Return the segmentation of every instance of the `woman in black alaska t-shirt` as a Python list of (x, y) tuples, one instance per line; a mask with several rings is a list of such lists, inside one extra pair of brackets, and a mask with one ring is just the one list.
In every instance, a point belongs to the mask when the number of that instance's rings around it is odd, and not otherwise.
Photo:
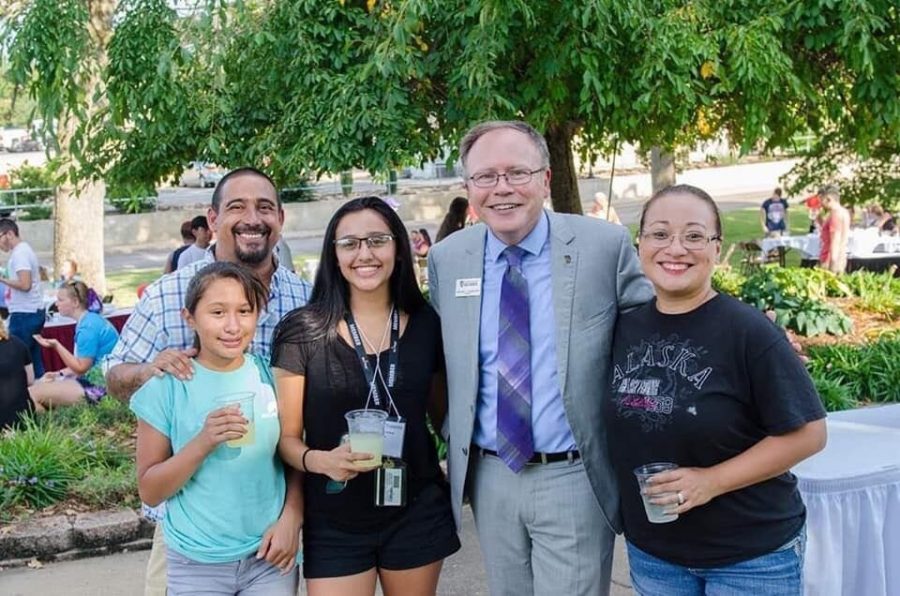
[[(637, 594), (764, 594), (768, 596), (800, 596), (805, 510), (790, 468), (825, 446), (824, 410), (806, 370), (781, 331), (754, 308), (713, 290), (710, 279), (721, 248), (721, 223), (716, 205), (705, 191), (685, 185), (663, 189), (645, 204), (640, 225), (640, 261), (645, 274), (655, 286), (656, 300), (619, 316), (614, 340), (611, 394), (604, 406), (611, 459), (619, 484), (632, 583)], [(655, 504), (679, 515), (665, 523), (650, 523), (633, 469), (654, 462), (673, 462), (680, 468), (660, 474), (646, 493)]]
[[(410, 246), (405, 229), (394, 211), (378, 197), (366, 197), (348, 202), (336, 212), (326, 230), (324, 246), (310, 304), (287, 315), (276, 330), (271, 357), (278, 387), (282, 435), (279, 451), (287, 463), (304, 472), (304, 573), (311, 596), (324, 592), (366, 596), (374, 595), (376, 578), (380, 578), (385, 594), (434, 593), (443, 559), (460, 548), (454, 525), (445, 480), (439, 467), (436, 449), (426, 427), (426, 411), (439, 429), (447, 406), (438, 316), (425, 301), (415, 282)], [(359, 468), (355, 462), (369, 456), (352, 452), (340, 439), (348, 431), (344, 413), (366, 407), (390, 410), (388, 396), (406, 422), (403, 457), (407, 470), (407, 504), (401, 508), (375, 506), (375, 470)], [(379, 400), (369, 399), (370, 389), (346, 320), (349, 313), (361, 333), (359, 347), (367, 353), (370, 370), (380, 366), (381, 375), (376, 377)], [(400, 320), (395, 382), (388, 388), (390, 354), (389, 327), (395, 308)]]
[(28, 386), (32, 384), (34, 380), (33, 364), (27, 347), (19, 339), (9, 335), (3, 323), (0, 321), (0, 430), (11, 426), (19, 420), (20, 415), (34, 410), (34, 406), (28, 391)]

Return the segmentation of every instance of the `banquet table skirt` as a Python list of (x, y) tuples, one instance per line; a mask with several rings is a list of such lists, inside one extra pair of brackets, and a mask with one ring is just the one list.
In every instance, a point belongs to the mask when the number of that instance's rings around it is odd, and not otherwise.
[(804, 595), (809, 596), (900, 596), (900, 468), (900, 429), (835, 419), (830, 415), (827, 421), (829, 438), (826, 449), (794, 467), (799, 489), (807, 508), (807, 528), (808, 538), (804, 568)]
[(895, 596), (900, 594), (900, 497), (900, 468), (888, 473), (877, 472), (872, 475), (836, 481), (825, 485), (811, 485), (800, 480), (799, 485), (807, 507), (808, 538), (804, 571), (804, 595), (809, 596)]
[[(69, 350), (74, 352), (75, 321), (63, 324), (47, 324), (40, 334), (47, 339), (56, 339)], [(42, 358), (44, 365), (46, 371), (54, 371), (65, 368), (65, 364), (54, 349), (41, 348)], [(130, 310), (125, 311), (119, 310), (105, 317), (113, 324), (117, 331), (121, 330), (131, 313)]]

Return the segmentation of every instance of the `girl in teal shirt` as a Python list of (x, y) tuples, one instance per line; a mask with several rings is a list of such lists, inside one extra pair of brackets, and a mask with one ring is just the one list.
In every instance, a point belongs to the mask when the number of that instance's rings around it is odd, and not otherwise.
[(139, 492), (143, 501), (152, 507), (168, 500), (163, 526), (167, 550), (168, 595), (189, 594), (296, 595), (298, 578), (296, 565), (301, 517), (298, 483), (286, 484), (284, 470), (276, 450), (280, 432), (277, 403), (271, 371), (263, 360), (245, 351), (254, 335), (260, 309), (265, 306), (266, 290), (248, 270), (230, 263), (214, 263), (200, 270), (190, 283), (185, 300), (184, 318), (195, 332), (194, 376), (183, 382), (168, 374), (152, 378), (131, 398), (131, 408), (138, 417), (137, 460)]

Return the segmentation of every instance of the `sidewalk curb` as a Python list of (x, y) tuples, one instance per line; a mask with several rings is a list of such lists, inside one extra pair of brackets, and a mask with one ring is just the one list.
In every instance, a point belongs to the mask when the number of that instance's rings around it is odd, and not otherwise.
[(140, 517), (133, 509), (120, 509), (58, 516), (29, 520), (3, 527), (0, 531), (0, 570), (27, 565), (35, 560), (43, 562), (64, 561), (119, 552), (150, 549), (155, 524)]

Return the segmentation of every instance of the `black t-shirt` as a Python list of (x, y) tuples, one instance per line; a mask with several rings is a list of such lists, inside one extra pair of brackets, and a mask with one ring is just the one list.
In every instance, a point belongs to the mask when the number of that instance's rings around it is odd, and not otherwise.
[(702, 568), (716, 567), (748, 560), (773, 551), (794, 536), (805, 522), (805, 509), (791, 472), (720, 496), (666, 524), (651, 524), (647, 519), (633, 471), (637, 466), (658, 461), (672, 461), (683, 467), (710, 467), (740, 454), (768, 436), (784, 434), (826, 415), (807, 371), (791, 347), (783, 331), (755, 309), (727, 295), (718, 295), (692, 312), (679, 315), (661, 314), (654, 301), (619, 317), (615, 333), (611, 399), (604, 405), (612, 460), (619, 483), (626, 538), (642, 550), (674, 564)]
[(785, 218), (788, 207), (788, 201), (782, 198), (776, 197), (772, 197), (763, 201), (762, 208), (766, 214), (766, 226), (769, 231), (782, 231), (786, 229), (786, 225)]
[(0, 340), (0, 430), (8, 427), (18, 421), (20, 414), (31, 410), (32, 404), (29, 396), (27, 378), (25, 367), (32, 363), (28, 349), (18, 338), (10, 336), (7, 340)]
[(178, 270), (178, 261), (182, 253), (193, 244), (185, 244), (174, 250), (170, 255), (172, 271)]
[[(330, 450), (338, 446), (347, 429), (344, 413), (365, 407), (369, 388), (354, 348), (341, 338), (331, 343), (324, 339), (308, 342), (284, 340), (290, 334), (276, 332), (271, 365), (305, 376), (305, 396), (303, 410), (306, 443), (311, 449)], [(391, 395), (398, 410), (406, 420), (403, 459), (408, 468), (407, 504), (429, 483), (444, 482), (435, 446), (426, 426), (426, 408), (434, 374), (444, 368), (439, 319), (432, 308), (427, 305), (411, 315), (399, 342), (398, 374)], [(375, 472), (361, 474), (349, 481), (340, 493), (326, 494), (327, 476), (320, 474), (304, 474), (304, 497), (306, 517), (323, 516), (331, 524), (349, 531), (368, 531), (385, 526), (404, 508), (374, 506), (374, 486)], [(300, 324), (301, 309), (288, 315), (278, 327)], [(379, 355), (383, 378), (388, 379), (389, 352)], [(381, 409), (387, 409), (383, 390)], [(376, 358), (372, 355), (369, 361), (374, 368)], [(369, 408), (377, 407), (370, 401)]]

